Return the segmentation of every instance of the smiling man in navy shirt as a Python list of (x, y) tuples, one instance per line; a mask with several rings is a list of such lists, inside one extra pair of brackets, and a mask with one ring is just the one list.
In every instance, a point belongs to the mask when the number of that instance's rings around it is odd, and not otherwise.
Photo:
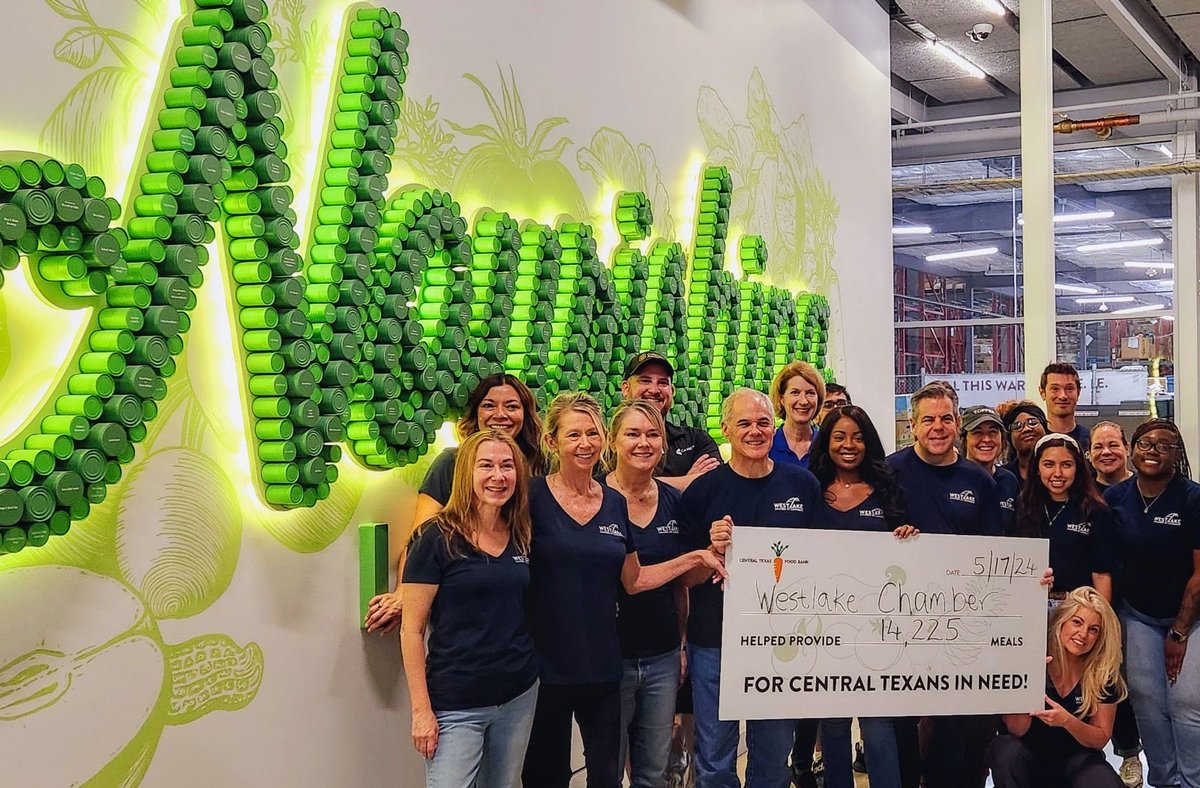
[[(730, 462), (706, 473), (691, 484), (680, 499), (680, 540), (685, 550), (709, 547), (712, 531), (712, 549), (722, 554), (734, 524), (738, 527), (814, 527), (821, 500), (820, 484), (810, 472), (798, 466), (772, 462), (769, 455), (775, 429), (774, 413), (770, 400), (761, 392), (744, 388), (735, 390), (723, 403), (721, 428), (732, 449)], [(695, 751), (698, 788), (738, 788), (737, 768), (738, 722), (719, 720), (718, 709), (723, 601), (722, 587), (704, 582), (690, 589), (690, 609), (687, 627), (689, 669), (692, 673), (695, 723)], [(747, 785), (783, 788), (790, 784), (791, 772), (786, 761), (792, 749), (795, 720), (754, 720), (747, 722)]]
[[(933, 381), (912, 394), (910, 408), (915, 445), (892, 454), (886, 461), (895, 471), (904, 496), (910, 523), (924, 533), (963, 535), (1003, 535), (999, 496), (994, 479), (984, 468), (960, 455), (955, 444), (961, 426), (957, 392), (946, 381)], [(983, 769), (983, 752), (987, 739), (996, 732), (993, 717), (942, 716), (932, 718), (932, 740), (924, 770), (927, 788), (959, 788), (976, 784)], [(911, 758), (917, 751), (916, 718), (897, 719), (897, 735), (904, 788), (917, 785), (917, 765)]]

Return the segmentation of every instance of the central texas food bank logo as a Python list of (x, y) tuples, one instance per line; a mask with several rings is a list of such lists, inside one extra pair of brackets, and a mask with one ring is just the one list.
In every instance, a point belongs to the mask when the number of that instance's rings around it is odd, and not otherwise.
[(775, 584), (778, 584), (781, 578), (782, 571), (784, 564), (784, 560), (781, 555), (788, 549), (788, 545), (783, 544), (779, 541), (771, 545), (772, 552), (774, 553), (773, 568)]
[(804, 507), (803, 502), (797, 497), (792, 497), (783, 502), (778, 502), (774, 503), (774, 511), (804, 512)]

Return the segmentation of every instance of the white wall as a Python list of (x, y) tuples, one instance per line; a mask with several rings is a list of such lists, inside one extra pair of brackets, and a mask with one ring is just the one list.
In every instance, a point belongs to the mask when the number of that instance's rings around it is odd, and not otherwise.
[[(105, 782), (144, 771), (149, 785), (420, 785), (422, 765), (409, 744), (407, 705), (395, 640), (360, 635), (357, 625), (357, 522), (406, 517), (421, 468), (371, 475), (347, 468), (331, 502), (312, 514), (269, 514), (253, 499), (235, 399), (219, 375), (228, 340), (215, 277), (207, 284), (175, 386), (181, 392), (104, 508), (46, 548), (0, 558), (0, 609), (9, 649), (0, 646), (0, 665), (44, 642), (88, 659), (55, 663), (74, 671), (75, 684), (54, 704), (0, 724), (0, 784), (56, 785), (87, 778), (109, 763)], [(538, 170), (525, 190), (513, 185), (513, 204), (552, 191), (559, 207), (577, 194), (596, 211), (601, 185), (580, 163), (580, 151), (603, 126), (617, 131), (607, 141), (631, 144), (617, 186), (654, 193), (659, 218), (669, 209), (680, 241), (695, 167), (719, 137), (729, 141), (745, 232), (764, 234), (771, 251), (768, 280), (827, 294), (834, 309), (832, 365), (882, 427), (892, 418), (892, 362), (887, 16), (872, 0), (798, 0), (639, 0), (428, 3), (390, 0), (412, 38), (408, 96), (439, 101), (438, 116), (464, 126), (493, 122), (477, 87), (461, 75), (474, 73), (499, 97), (498, 67), (516, 79), (530, 130), (545, 117), (567, 118), (548, 138), (570, 137), (557, 163)], [(55, 45), (73, 28), (92, 24), (79, 18), (82, 0), (54, 0), (53, 4), (28, 3), (7, 14), (10, 45), (0, 50), (0, 71), (16, 78), (4, 82), (0, 149), (34, 149), (83, 163), (113, 184), (124, 178), (144, 111), (144, 94), (122, 64), (154, 70), (160, 19), (125, 0), (91, 0), (86, 9), (98, 27), (134, 37), (75, 55), (76, 65), (54, 58)], [(13, 355), (0, 381), (4, 391), (32, 391), (58, 365), (54, 354), (22, 355), (25, 339), (64, 319), (47, 309), (25, 309), (19, 278), (10, 273), (0, 294), (0, 327)], [(169, 690), (205, 646), (248, 685), (225, 688), (211, 664), (182, 693), (201, 708), (171, 707)], [(808, 188), (825, 183), (838, 212), (818, 221), (798, 216), (794, 184)], [(305, 119), (316, 83), (293, 63), (281, 67), (282, 90)], [(448, 190), (454, 184), (429, 181), (437, 161), (400, 155), (395, 186), (407, 175)], [(344, 4), (331, 0), (302, 9), (302, 25), (326, 21)], [(180, 589), (185, 605), (155, 585), (198, 575), (199, 586)], [(25, 400), (0, 404), (0, 428), (31, 407)], [(40, 136), (56, 107), (64, 113), (59, 132)], [(85, 569), (11, 569), (22, 564), (68, 564)], [(465, 155), (477, 140), (455, 133), (454, 145)], [(203, 571), (178, 552), (208, 556)], [(744, 173), (757, 175), (757, 189), (744, 186)], [(755, 140), (747, 109), (764, 132)], [(101, 593), (121, 600), (98, 608)]]

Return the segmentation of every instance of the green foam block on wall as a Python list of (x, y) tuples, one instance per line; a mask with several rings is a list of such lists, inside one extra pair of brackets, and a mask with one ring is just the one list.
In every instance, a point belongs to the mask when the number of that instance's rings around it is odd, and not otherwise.
[(389, 573), (388, 560), (388, 527), (386, 523), (367, 523), (358, 525), (359, 543), (359, 613), (358, 622), (361, 629), (366, 617), (370, 600), (375, 596), (388, 590)]

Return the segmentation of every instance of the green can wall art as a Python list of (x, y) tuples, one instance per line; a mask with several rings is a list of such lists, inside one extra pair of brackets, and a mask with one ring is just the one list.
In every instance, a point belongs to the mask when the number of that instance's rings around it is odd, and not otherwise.
[(33, 154), (0, 156), (0, 272), (12, 272), (24, 261), (39, 296), (65, 309), (93, 308), (93, 318), (43, 412), (32, 414), (0, 458), (0, 549), (11, 554), (68, 532), (119, 482), (171, 389), (207, 268), (218, 264), (225, 280), (254, 482), (261, 499), (274, 509), (311, 508), (332, 494), (343, 454), (369, 470), (413, 464), (427, 452), (440, 426), (455, 416), (480, 378), (501, 369), (523, 377), (543, 403), (560, 390), (586, 389), (610, 407), (616, 401), (624, 358), (651, 347), (678, 361), (675, 420), (718, 431), (719, 402), (736, 384), (765, 388), (777, 367), (794, 357), (825, 367), (829, 308), (822, 295), (790, 292), (752, 280), (767, 266), (768, 250), (761, 236), (731, 236), (732, 177), (724, 165), (704, 165), (695, 184), (694, 237), (689, 251), (676, 241), (654, 238), (651, 200), (640, 191), (615, 194), (608, 217), (620, 240), (604, 261), (590, 217), (563, 215), (550, 224), (493, 206), (466, 217), (451, 193), (432, 186), (389, 184), (408, 62), (408, 36), (396, 13), (362, 4), (350, 8), (341, 29), (314, 186), (301, 196), (288, 185), (296, 157), (288, 152), (267, 5), (259, 0), (201, 0), (175, 25), (125, 206), (80, 166)]

